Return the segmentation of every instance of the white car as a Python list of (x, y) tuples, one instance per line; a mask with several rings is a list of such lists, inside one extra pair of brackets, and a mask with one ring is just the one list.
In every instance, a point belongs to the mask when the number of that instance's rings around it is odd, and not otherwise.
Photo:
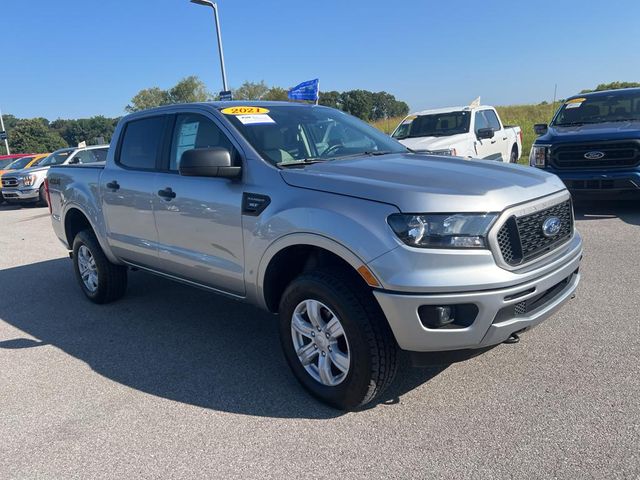
[(413, 151), (441, 155), (446, 155), (499, 161), (507, 163), (517, 163), (522, 151), (522, 133), (520, 127), (503, 125), (497, 112), (493, 107), (480, 105), (475, 103), (469, 106), (426, 110), (408, 115), (393, 132), (392, 136)]
[(86, 147), (66, 148), (55, 151), (39, 163), (37, 167), (12, 172), (2, 177), (2, 193), (4, 200), (10, 203), (30, 204), (35, 203), (43, 206), (47, 205), (46, 195), (44, 183), (49, 168), (54, 165), (91, 164), (89, 163), (105, 162), (109, 146), (103, 145)]

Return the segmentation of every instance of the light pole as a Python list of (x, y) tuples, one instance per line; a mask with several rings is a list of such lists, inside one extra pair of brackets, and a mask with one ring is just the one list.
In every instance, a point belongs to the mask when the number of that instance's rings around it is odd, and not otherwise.
[(191, 0), (191, 3), (210, 7), (213, 9), (216, 26), (217, 37), (219, 54), (221, 67), (223, 86), (223, 90), (228, 93), (228, 88), (225, 67), (221, 33), (217, 5), (214, 1), (208, 0)]
[(0, 111), (0, 131), (4, 132), (5, 136), (4, 141), (7, 155), (10, 155), (10, 152), (8, 143), (8, 139), (7, 139), (1, 110)]

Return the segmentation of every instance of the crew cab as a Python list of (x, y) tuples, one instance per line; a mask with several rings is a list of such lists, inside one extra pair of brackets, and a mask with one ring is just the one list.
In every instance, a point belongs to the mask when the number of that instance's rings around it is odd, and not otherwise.
[(580, 94), (567, 99), (554, 116), (550, 124), (538, 124), (533, 127), (539, 136), (535, 141), (530, 152), (530, 165), (558, 175), (570, 190), (576, 193), (590, 195), (601, 193), (613, 194), (640, 193), (640, 87)]
[(99, 304), (117, 300), (125, 294), (129, 268), (140, 269), (255, 305), (279, 315), (279, 332), (284, 355), (294, 375), (309, 392), (336, 408), (355, 409), (377, 398), (391, 382), (397, 370), (399, 350), (409, 351), (417, 364), (427, 355), (464, 350), (475, 352), (508, 340), (548, 318), (571, 298), (578, 284), (583, 241), (574, 227), (570, 194), (556, 176), (524, 166), (418, 154), (350, 115), (327, 107), (279, 102), (217, 102), (167, 106), (132, 114), (119, 121), (105, 164), (52, 167), (46, 176), (53, 229), (70, 254), (79, 287), (89, 300)]
[(517, 163), (522, 151), (522, 133), (520, 127), (503, 125), (498, 113), (493, 107), (472, 104), (464, 107), (450, 107), (423, 111), (411, 114), (404, 118), (392, 134), (393, 138), (414, 151), (436, 155), (457, 156), (467, 158), (475, 158), (512, 163)]
[(4, 200), (9, 203), (32, 204), (47, 205), (44, 182), (47, 172), (51, 166), (58, 165), (84, 164), (105, 161), (108, 145), (71, 148), (65, 148), (55, 151), (46, 158), (40, 161), (35, 167), (14, 171), (2, 176), (2, 195)]

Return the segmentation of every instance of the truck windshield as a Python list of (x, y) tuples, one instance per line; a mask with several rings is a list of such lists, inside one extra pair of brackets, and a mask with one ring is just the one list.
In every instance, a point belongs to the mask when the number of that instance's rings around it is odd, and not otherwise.
[(55, 152), (50, 155), (40, 162), (38, 166), (46, 166), (59, 165), (65, 162), (74, 150), (75, 149), (63, 149)]
[(612, 122), (640, 121), (640, 90), (635, 89), (631, 91), (615, 91), (605, 94), (597, 94), (592, 96), (578, 97), (567, 100), (557, 113), (551, 125), (558, 126), (565, 126)]
[(411, 138), (416, 137), (447, 136), (469, 132), (470, 118), (470, 111), (455, 111), (435, 114), (411, 116), (407, 117), (395, 131), (392, 136), (397, 139)]
[(35, 157), (29, 156), (27, 157), (23, 157), (16, 160), (11, 163), (6, 167), (9, 170), (13, 170), (22, 169)]
[(4, 169), (16, 159), (14, 158), (10, 158), (12, 159), (0, 159), (0, 169)]
[(296, 105), (280, 105), (276, 106), (260, 107), (254, 106), (221, 108), (221, 112), (242, 134), (251, 145), (267, 160), (276, 165), (299, 164), (306, 162), (331, 160), (363, 154), (380, 155), (390, 153), (407, 152), (407, 148), (365, 123), (343, 112), (322, 106)]

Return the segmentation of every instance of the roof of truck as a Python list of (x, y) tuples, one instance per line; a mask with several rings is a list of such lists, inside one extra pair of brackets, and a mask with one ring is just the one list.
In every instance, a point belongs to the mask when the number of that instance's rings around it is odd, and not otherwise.
[(418, 116), (436, 114), (453, 112), (460, 111), (469, 111), (481, 109), (494, 108), (487, 105), (481, 105), (472, 107), (468, 105), (463, 106), (459, 106), (445, 107), (434, 109), (429, 109), (416, 112), (410, 114), (409, 116)]
[(640, 93), (640, 88), (636, 87), (626, 88), (595, 91), (586, 93), (582, 93), (570, 96), (566, 99), (569, 100), (576, 98), (584, 98), (604, 96), (609, 96), (613, 94), (636, 94)]

